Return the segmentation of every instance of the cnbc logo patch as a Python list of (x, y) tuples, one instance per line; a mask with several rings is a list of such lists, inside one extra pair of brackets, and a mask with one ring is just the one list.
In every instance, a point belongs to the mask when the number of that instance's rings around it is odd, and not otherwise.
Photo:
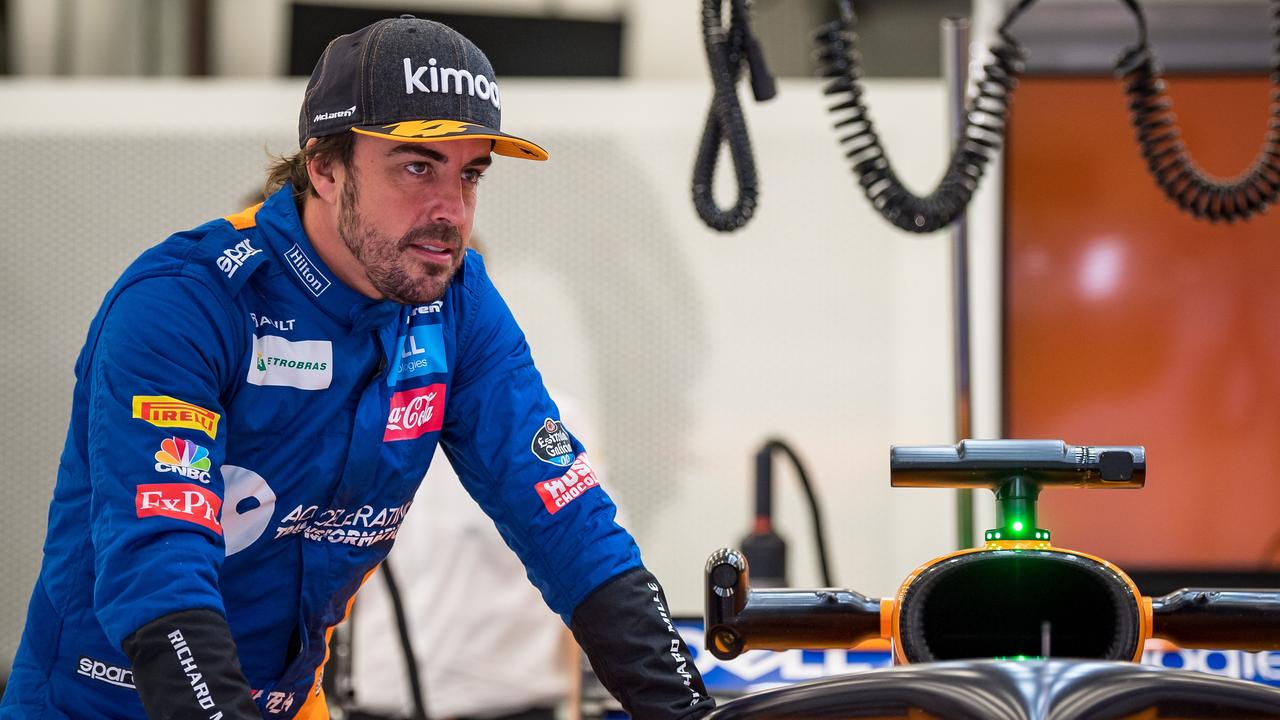
[(172, 473), (207, 484), (211, 481), (209, 471), (211, 463), (207, 449), (195, 443), (172, 436), (161, 443), (161, 450), (155, 453), (155, 470), (159, 472)]

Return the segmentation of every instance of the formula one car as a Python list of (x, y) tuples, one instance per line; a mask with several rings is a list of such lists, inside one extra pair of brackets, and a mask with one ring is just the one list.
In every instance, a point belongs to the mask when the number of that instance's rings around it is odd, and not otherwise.
[(986, 531), (984, 545), (930, 560), (908, 576), (894, 598), (874, 599), (848, 589), (751, 589), (747, 557), (730, 548), (714, 552), (706, 564), (706, 648), (719, 659), (732, 659), (750, 648), (771, 650), (849, 648), (873, 639), (889, 640), (897, 667), (772, 690), (726, 703), (713, 718), (951, 718), (993, 720), (1107, 720), (1111, 718), (1280, 718), (1280, 689), (1187, 671), (1138, 666), (1146, 640), (1159, 637), (1185, 648), (1280, 649), (1280, 591), (1186, 588), (1161, 597), (1144, 597), (1124, 571), (1103, 559), (1052, 545), (1049, 531), (1036, 525), (1036, 505), (1041, 489), (1056, 487), (1141, 488), (1145, 481), (1145, 450), (1140, 447), (1082, 447), (1057, 441), (967, 440), (955, 446), (916, 446), (891, 448), (891, 484), (896, 487), (988, 488), (996, 492), (999, 527)]

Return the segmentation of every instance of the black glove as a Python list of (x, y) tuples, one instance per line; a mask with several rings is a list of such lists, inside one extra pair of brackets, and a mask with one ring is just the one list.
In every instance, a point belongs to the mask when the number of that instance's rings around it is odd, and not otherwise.
[(142, 626), (123, 641), (122, 648), (131, 660), (135, 684), (148, 718), (152, 720), (218, 719), (223, 720), (261, 720), (261, 716), (252, 699), (250, 687), (243, 675), (229, 627), (222, 615), (209, 609), (195, 609), (169, 614)]
[(710, 697), (688, 650), (672, 623), (666, 599), (658, 582), (646, 569), (639, 568), (613, 578), (591, 593), (575, 610), (570, 627), (577, 641), (586, 653), (597, 676), (634, 720), (690, 720), (704, 716), (715, 707), (714, 700)]

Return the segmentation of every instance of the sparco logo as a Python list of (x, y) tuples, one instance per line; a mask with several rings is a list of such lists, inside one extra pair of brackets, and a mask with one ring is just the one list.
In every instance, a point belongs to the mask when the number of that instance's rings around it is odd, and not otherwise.
[(319, 297), (331, 284), (329, 279), (320, 271), (314, 265), (296, 242), (284, 255), (290, 266), (314, 296)]
[(132, 671), (128, 668), (110, 665), (98, 660), (84, 656), (80, 656), (78, 664), (77, 673), (87, 678), (130, 689), (135, 689)]
[(449, 93), (451, 79), (453, 87), (452, 92), (459, 95), (463, 94), (463, 80), (466, 79), (466, 94), (488, 101), (496, 108), (501, 108), (497, 84), (483, 75), (474, 75), (466, 70), (455, 68), (437, 67), (436, 58), (430, 58), (427, 65), (415, 69), (410, 58), (406, 57), (403, 61), (406, 94), (413, 94), (415, 91)]
[(356, 106), (352, 106), (344, 110), (318, 114), (313, 118), (313, 122), (349, 117), (355, 113)]
[(261, 249), (256, 249), (251, 246), (250, 242), (247, 238), (237, 243), (234, 247), (226, 249), (216, 260), (217, 267), (230, 279), (249, 258), (261, 253)]
[(445, 390), (445, 384), (434, 384), (423, 388), (396, 392), (391, 399), (391, 405), (384, 435), (384, 442), (418, 438), (425, 433), (440, 430), (442, 426)]

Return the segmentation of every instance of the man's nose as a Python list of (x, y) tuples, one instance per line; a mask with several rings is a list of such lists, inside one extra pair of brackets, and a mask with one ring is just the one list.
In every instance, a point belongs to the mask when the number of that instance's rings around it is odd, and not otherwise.
[(465, 191), (462, 180), (453, 181), (443, 180), (435, 185), (429, 208), (429, 218), (432, 223), (459, 226), (463, 224), (466, 212)]

